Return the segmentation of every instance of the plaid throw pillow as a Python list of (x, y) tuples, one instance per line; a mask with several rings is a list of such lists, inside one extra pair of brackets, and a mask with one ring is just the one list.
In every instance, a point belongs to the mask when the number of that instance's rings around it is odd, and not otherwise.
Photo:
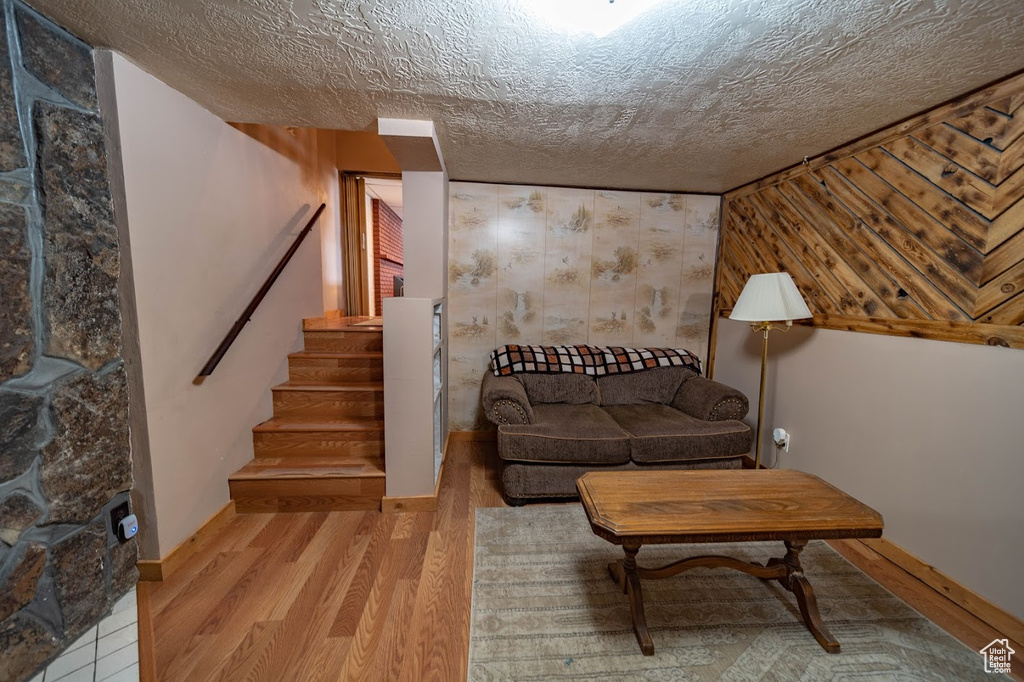
[(639, 371), (657, 367), (684, 366), (699, 374), (701, 370), (699, 358), (684, 349), (603, 347), (582, 345), (572, 346), (547, 346), (503, 345), (491, 353), (491, 368), (496, 377), (518, 373), (578, 373), (593, 376)]

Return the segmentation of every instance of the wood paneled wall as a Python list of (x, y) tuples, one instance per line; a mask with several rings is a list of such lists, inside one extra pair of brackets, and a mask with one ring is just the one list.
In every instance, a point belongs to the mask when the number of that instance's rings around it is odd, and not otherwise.
[(725, 194), (715, 310), (723, 314), (732, 307), (748, 277), (754, 273), (784, 271), (791, 273), (815, 315), (814, 326), (1024, 348), (1024, 75), (1020, 74), (816, 159)]

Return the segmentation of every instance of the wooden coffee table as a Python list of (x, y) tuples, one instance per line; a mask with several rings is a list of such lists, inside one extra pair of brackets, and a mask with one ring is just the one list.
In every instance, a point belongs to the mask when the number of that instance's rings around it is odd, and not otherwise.
[[(594, 534), (623, 547), (625, 558), (608, 565), (612, 577), (628, 596), (636, 638), (644, 655), (654, 655), (654, 646), (646, 625), (640, 579), (668, 578), (695, 567), (726, 567), (765, 579), (775, 579), (795, 595), (805, 625), (828, 653), (839, 653), (840, 645), (821, 621), (813, 588), (800, 567), (799, 554), (810, 539), (881, 537), (883, 526), (882, 515), (815, 476), (794, 470), (745, 470), (589, 472), (578, 479), (577, 487)], [(763, 565), (718, 555), (695, 556), (658, 568), (637, 567), (636, 556), (642, 545), (655, 544), (762, 541), (783, 540), (787, 553), (781, 558), (771, 558)]]

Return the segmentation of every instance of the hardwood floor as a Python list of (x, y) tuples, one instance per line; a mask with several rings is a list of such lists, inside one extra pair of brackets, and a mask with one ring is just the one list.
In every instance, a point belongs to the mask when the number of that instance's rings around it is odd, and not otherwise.
[[(139, 599), (151, 605), (152, 639), (140, 630), (140, 643), (152, 642), (154, 666), (159, 680), (464, 680), (466, 675), (472, 578), (473, 514), (476, 507), (503, 506), (497, 483), (497, 465), (493, 442), (451, 441), (436, 511), (392, 513), (351, 511), (278, 514), (240, 514), (164, 582), (148, 584)], [(993, 630), (893, 564), (860, 545), (854, 557), (848, 546), (839, 549), (901, 598), (975, 649), (995, 638)]]
[(148, 587), (157, 675), (159, 680), (458, 680), (465, 679), (472, 577), (473, 509), (480, 506), (504, 506), (495, 480), (494, 443), (453, 442), (440, 492), (437, 512), (382, 513), (378, 512), (329, 512), (239, 515), (168, 580)]

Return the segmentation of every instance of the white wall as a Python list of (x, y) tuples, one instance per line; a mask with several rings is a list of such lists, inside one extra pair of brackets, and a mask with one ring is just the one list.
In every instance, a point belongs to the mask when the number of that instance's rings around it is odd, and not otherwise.
[(426, 298), (444, 298), (447, 292), (448, 191), (448, 178), (445, 172), (417, 172), (403, 171), (402, 179), (403, 201), (403, 239), (405, 292), (407, 296)]
[[(272, 415), (270, 387), (286, 379), (286, 354), (301, 347), (301, 318), (320, 315), (331, 297), (322, 288), (321, 244), (332, 244), (332, 235), (310, 234), (213, 375), (197, 387), (192, 380), (317, 206), (329, 194), (322, 177), (228, 125), (182, 95), (115, 54), (113, 68), (118, 109), (148, 425), (160, 554), (164, 556), (229, 501), (227, 477), (252, 458), (251, 428)], [(329, 206), (320, 228), (329, 231), (338, 206)]]
[[(776, 450), (770, 441), (772, 427), (784, 427), (793, 434), (790, 452), (781, 452), (780, 466), (809, 472), (821, 477), (878, 510), (885, 520), (885, 537), (1017, 617), (1024, 617), (1024, 591), (1020, 583), (1020, 567), (1024, 562), (1024, 378), (1024, 352), (1002, 348), (800, 327), (786, 333), (772, 332), (769, 341), (769, 377), (766, 395), (763, 461), (771, 462)], [(761, 340), (746, 323), (719, 320), (714, 378), (743, 390), (751, 399), (750, 425), (756, 422)]]

